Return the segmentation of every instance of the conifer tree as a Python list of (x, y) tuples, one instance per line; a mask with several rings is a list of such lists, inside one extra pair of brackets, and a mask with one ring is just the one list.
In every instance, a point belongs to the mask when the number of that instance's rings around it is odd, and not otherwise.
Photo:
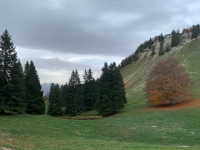
[(63, 108), (61, 97), (61, 92), (59, 88), (59, 85), (57, 84), (54, 85), (52, 82), (49, 95), (49, 103), (50, 103), (49, 105), (48, 114), (52, 116), (59, 116), (63, 115), (63, 113), (62, 106)]
[(65, 106), (66, 114), (73, 116), (75, 116), (81, 112), (85, 110), (84, 103), (84, 99), (83, 95), (82, 88), (80, 81), (79, 75), (77, 69), (76, 71), (72, 71), (71, 78), (70, 76), (69, 83), (67, 89), (66, 95), (64, 101)]
[(153, 45), (152, 50), (151, 56), (154, 56), (155, 54), (155, 47)]
[(1, 36), (0, 39), (0, 113), (2, 113), (6, 110), (11, 110), (19, 112), (23, 112), (24, 105), (23, 102), (23, 97), (24, 99), (23, 92), (24, 94), (23, 80), (22, 69), (20, 61), (18, 60), (14, 45), (12, 41), (12, 39), (7, 30), (5, 30)]
[(41, 90), (41, 87), (38, 75), (34, 64), (32, 60), (30, 63), (29, 69), (28, 71), (25, 69), (27, 71), (26, 74), (25, 80), (26, 88), (26, 99), (27, 105), (26, 112), (30, 114), (44, 114), (45, 110), (45, 107), (43, 99), (43, 94)]
[(171, 48), (177, 46), (180, 42), (180, 33), (178, 29), (177, 33), (174, 29), (171, 34), (172, 34), (171, 43)]
[(25, 65), (24, 72), (24, 74), (26, 77), (30, 68), (29, 62), (27, 61)]
[(159, 42), (160, 42), (160, 46), (159, 55), (164, 55), (165, 52), (163, 48), (164, 38), (164, 36), (162, 34), (161, 32), (161, 34), (158, 38)]
[(195, 38), (197, 38), (200, 32), (200, 28), (199, 24), (197, 25), (192, 27), (192, 39)]
[(97, 95), (97, 89), (95, 79), (93, 77), (91, 69), (90, 68), (87, 72), (85, 69), (84, 78), (84, 92), (83, 90), (84, 99), (86, 110), (89, 110), (94, 109), (95, 103), (96, 103)]
[(113, 63), (108, 67), (107, 63), (105, 63), (103, 68), (102, 69), (102, 74), (100, 79), (99, 88), (99, 97), (97, 103), (97, 110), (100, 115), (104, 116), (116, 113), (120, 111), (124, 106), (124, 103), (126, 103), (126, 100), (124, 86), (123, 82), (119, 69), (117, 68), (115, 63)]
[(18, 112), (19, 113), (24, 113), (25, 111), (26, 106), (25, 95), (26, 97), (24, 82), (24, 78), (23, 69), (21, 64), (19, 60), (18, 62), (15, 63), (11, 71), (11, 84), (13, 85), (12, 92), (12, 97), (13, 105), (11, 106), (11, 110), (14, 111)]
[(168, 45), (166, 45), (165, 51), (168, 52), (171, 50), (170, 46)]

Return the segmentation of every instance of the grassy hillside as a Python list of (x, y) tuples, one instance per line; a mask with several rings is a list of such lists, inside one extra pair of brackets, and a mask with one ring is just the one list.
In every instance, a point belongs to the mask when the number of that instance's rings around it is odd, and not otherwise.
[(127, 94), (129, 101), (137, 101), (137, 95), (141, 96), (143, 100), (145, 100), (143, 96), (144, 96), (143, 90), (144, 90), (146, 78), (148, 74), (152, 69), (153, 66), (159, 61), (164, 59), (168, 57), (173, 57), (177, 58), (177, 59), (181, 65), (185, 67), (187, 72), (190, 73), (191, 78), (194, 80), (195, 84), (193, 91), (193, 94), (198, 97), (200, 97), (200, 66), (199, 62), (200, 58), (200, 42), (199, 40), (195, 40), (188, 44), (183, 48), (179, 50), (168, 53), (163, 56), (159, 56), (159, 58), (157, 55), (146, 58), (143, 58), (143, 59), (133, 63), (124, 68), (123, 68), (121, 72), (124, 79), (124, 81), (128, 86), (127, 90)]
[[(167, 111), (158, 109), (150, 109), (145, 99), (143, 90), (144, 88), (146, 76), (156, 62), (168, 56), (166, 55), (165, 56), (152, 58), (148, 58), (141, 60), (136, 63), (131, 64), (122, 70), (123, 77), (127, 84), (128, 89), (127, 90), (128, 102), (122, 112), (113, 116), (98, 120), (72, 120), (55, 118), (45, 115), (36, 116), (30, 115), (4, 116), (0, 116), (0, 150), (4, 147), (9, 147), (21, 150), (32, 150), (45, 149), (49, 150), (58, 149), (104, 149), (115, 150), (117, 149), (144, 150), (148, 149), (153, 150), (155, 149), (164, 150), (200, 149), (200, 130), (199, 126), (200, 122), (200, 107), (189, 107), (184, 109), (172, 110)], [(182, 65), (184, 65), (191, 76), (196, 83), (193, 92), (196, 97), (200, 97), (200, 66), (199, 62), (200, 58), (200, 41), (196, 40), (179, 51), (172, 52), (168, 55), (176, 57)]]

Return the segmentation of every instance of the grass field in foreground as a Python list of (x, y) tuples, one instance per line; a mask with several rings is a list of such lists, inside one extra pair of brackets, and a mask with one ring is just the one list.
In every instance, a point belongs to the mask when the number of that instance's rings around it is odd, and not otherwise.
[[(32, 150), (45, 149), (49, 150), (60, 149), (104, 149), (115, 150), (117, 149), (144, 150), (148, 149), (153, 150), (155, 149), (164, 150), (200, 149), (200, 107), (190, 107), (183, 109), (168, 111), (156, 109), (148, 109), (148, 104), (144, 103), (146, 102), (143, 91), (146, 75), (151, 69), (153, 63), (155, 63), (159, 60), (165, 58), (165, 56), (152, 59), (142, 60), (128, 66), (122, 70), (123, 77), (128, 82), (134, 82), (127, 91), (128, 102), (122, 112), (113, 116), (97, 120), (74, 120), (54, 118), (47, 115), (34, 116), (34, 115), (1, 116), (0, 117), (0, 149), (3, 147), (10, 147), (19, 150)], [(200, 97), (200, 66), (199, 62), (200, 58), (200, 43), (197, 39), (181, 50), (168, 54), (175, 56), (191, 75), (196, 84), (193, 92), (196, 97)]]

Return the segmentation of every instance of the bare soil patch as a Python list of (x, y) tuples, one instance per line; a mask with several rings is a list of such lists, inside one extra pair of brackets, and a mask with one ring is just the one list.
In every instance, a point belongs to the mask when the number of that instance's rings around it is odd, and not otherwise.
[(2, 150), (15, 150), (10, 148), (4, 147), (0, 147)]
[(125, 89), (129, 89), (133, 84), (132, 82), (128, 82), (124, 83), (124, 85)]
[(166, 110), (166, 111), (170, 110), (174, 111), (172, 110), (176, 110), (192, 107), (200, 107), (200, 99), (198, 98), (194, 99), (190, 101), (187, 101), (179, 103), (174, 105), (166, 106), (158, 105), (160, 106), (149, 106), (144, 109), (157, 110)]

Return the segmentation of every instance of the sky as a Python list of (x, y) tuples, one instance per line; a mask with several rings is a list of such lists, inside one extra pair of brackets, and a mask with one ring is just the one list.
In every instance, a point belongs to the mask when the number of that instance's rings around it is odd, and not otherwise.
[(36, 66), (40, 79), (41, 83), (51, 83), (53, 82), (61, 84), (68, 82), (72, 70), (78, 69), (81, 80), (85, 69), (91, 68), (96, 79), (100, 76), (102, 67), (105, 61), (110, 63), (114, 61), (119, 64), (121, 60), (135, 51), (138, 45), (152, 37), (161, 34), (168, 34), (174, 29), (182, 29), (200, 23), (200, 0), (169, 0), (167, 1), (155, 0), (72, 0), (0, 0), (0, 35), (7, 28), (16, 47), (16, 50), (23, 65), (28, 61), (33, 60)]

